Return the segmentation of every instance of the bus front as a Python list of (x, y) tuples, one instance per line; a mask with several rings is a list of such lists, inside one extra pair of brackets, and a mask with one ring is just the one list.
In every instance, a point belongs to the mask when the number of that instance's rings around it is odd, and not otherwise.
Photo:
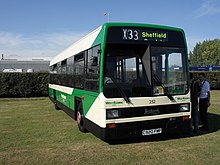
[(128, 24), (122, 26), (118, 25), (114, 26), (107, 26), (107, 32), (106, 43), (104, 52), (103, 75), (103, 91), (106, 114), (106, 127), (103, 134), (103, 139), (112, 139), (143, 136), (157, 134), (168, 132), (185, 131), (189, 130), (191, 114), (190, 109), (189, 83), (188, 76), (187, 50), (184, 33), (181, 29), (166, 27), (162, 26), (144, 25), (139, 24), (135, 25)]

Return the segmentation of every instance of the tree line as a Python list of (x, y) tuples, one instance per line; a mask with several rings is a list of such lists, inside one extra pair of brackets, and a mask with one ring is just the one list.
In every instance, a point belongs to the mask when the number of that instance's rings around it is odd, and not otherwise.
[(196, 45), (193, 50), (189, 52), (190, 66), (220, 66), (220, 39), (215, 39), (211, 40), (204, 40), (206, 41), (196, 43)]

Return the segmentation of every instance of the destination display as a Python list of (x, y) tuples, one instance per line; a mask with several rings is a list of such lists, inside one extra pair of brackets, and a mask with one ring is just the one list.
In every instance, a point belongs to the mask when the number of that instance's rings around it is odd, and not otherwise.
[(135, 40), (148, 41), (163, 42), (167, 42), (168, 40), (168, 32), (156, 31), (150, 30), (146, 30), (132, 29), (122, 28), (123, 36), (123, 40)]
[(145, 27), (122, 27), (117, 26), (113, 27), (109, 27), (108, 30), (107, 34), (107, 38), (106, 42), (109, 43), (125, 43), (136, 44), (153, 43), (166, 46), (172, 45), (175, 46), (182, 46), (184, 45), (183, 34), (179, 31), (175, 31), (164, 29), (155, 28)]

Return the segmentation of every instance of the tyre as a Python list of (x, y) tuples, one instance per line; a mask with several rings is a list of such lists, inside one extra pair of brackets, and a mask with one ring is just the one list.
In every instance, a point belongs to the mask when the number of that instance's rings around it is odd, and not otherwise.
[(82, 104), (80, 103), (77, 110), (77, 125), (79, 130), (84, 133), (87, 132), (88, 132), (84, 127), (83, 123), (84, 125), (84, 118), (82, 110)]
[(57, 102), (55, 100), (54, 104), (54, 108), (57, 110), (62, 110), (57, 106)]

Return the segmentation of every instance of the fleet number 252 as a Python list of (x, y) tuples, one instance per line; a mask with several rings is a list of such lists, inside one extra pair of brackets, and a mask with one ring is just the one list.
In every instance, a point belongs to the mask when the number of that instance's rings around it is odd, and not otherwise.
[(154, 100), (149, 100), (149, 104), (155, 104), (157, 102)]

